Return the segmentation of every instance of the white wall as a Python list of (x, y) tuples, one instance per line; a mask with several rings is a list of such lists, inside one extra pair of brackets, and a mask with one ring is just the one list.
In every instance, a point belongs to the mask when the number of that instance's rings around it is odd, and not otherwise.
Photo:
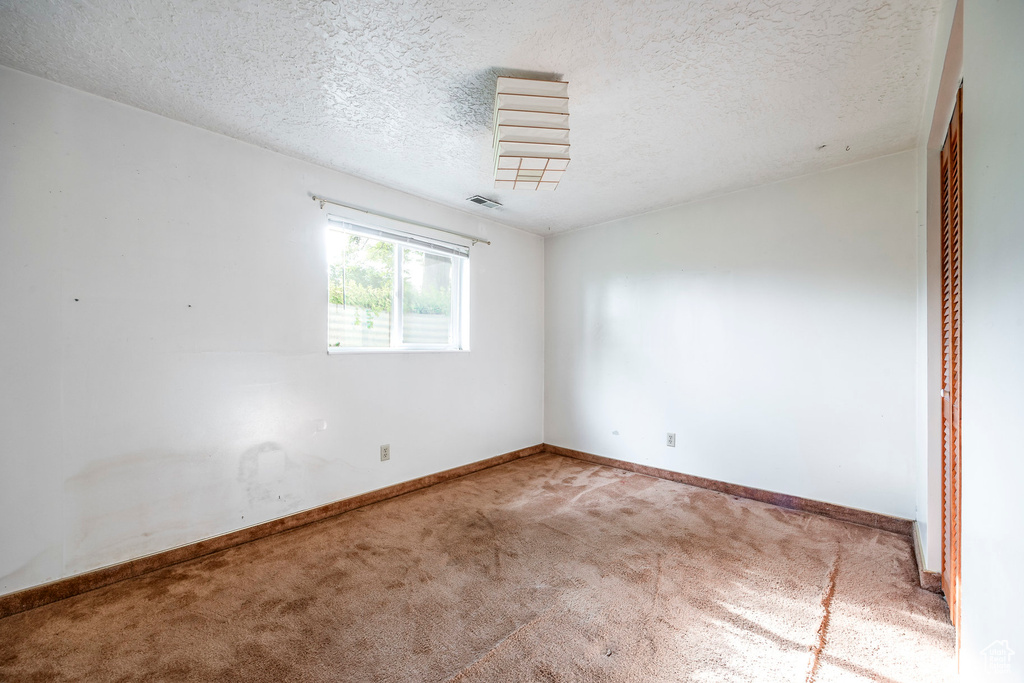
[[(962, 460), (963, 464), (962, 525), (963, 560), (961, 665), (965, 681), (1024, 681), (1024, 583), (1020, 580), (1024, 561), (1024, 406), (1024, 163), (1024, 44), (1024, 2), (987, 0), (966, 3), (964, 18), (964, 78), (963, 131), (964, 175)], [(995, 640), (1006, 640), (1015, 653), (1010, 674), (997, 675), (987, 671), (981, 651)]]
[[(0, 67), (0, 594), (236, 529), (387, 485), (538, 443), (542, 440), (543, 362), (543, 244), (540, 238), (345, 175)], [(494, 245), (473, 248), (471, 353), (326, 355), (325, 216), (307, 194), (312, 192), (489, 238)], [(378, 446), (391, 443), (392, 462), (379, 463)], [(327, 431), (315, 432), (315, 420), (327, 420)]]
[(962, 3), (944, 0), (938, 17), (935, 44), (917, 150), (918, 170), (918, 251), (917, 360), (917, 399), (916, 514), (923, 547), (925, 569), (938, 572), (941, 568), (941, 457), (942, 453), (941, 422), (942, 401), (941, 338), (942, 315), (941, 292), (940, 160), (940, 151), (944, 143), (962, 75)]
[[(546, 358), (545, 439), (548, 443), (711, 478), (909, 518), (915, 515), (916, 157), (913, 151), (553, 237), (546, 240)], [(678, 447), (665, 447), (666, 432), (678, 434)]]

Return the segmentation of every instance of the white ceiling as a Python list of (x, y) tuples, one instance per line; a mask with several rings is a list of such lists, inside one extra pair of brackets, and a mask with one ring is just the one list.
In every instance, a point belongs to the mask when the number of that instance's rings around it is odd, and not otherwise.
[[(0, 63), (78, 88), (543, 234), (578, 227), (911, 148), (919, 133), (939, 0), (560, 0), (367, 0), (355, 1), (287, 0), (220, 3), (198, 0), (0, 0)], [(490, 125), (496, 76), (504, 74), (562, 78), (569, 81), (572, 164), (555, 193), (493, 191)], [(464, 200), (477, 193), (500, 200), (505, 207), (488, 211)]]

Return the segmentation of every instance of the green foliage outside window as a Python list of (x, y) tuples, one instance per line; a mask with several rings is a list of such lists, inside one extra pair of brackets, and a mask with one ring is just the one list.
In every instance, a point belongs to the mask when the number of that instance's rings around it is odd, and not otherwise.
[(392, 292), (394, 272), (394, 244), (355, 235), (348, 235), (344, 263), (331, 264), (329, 272), (329, 303), (355, 307), (363, 316), (363, 321), (358, 314), (355, 320), (356, 325), (365, 325), (368, 329), (373, 327), (373, 319), (380, 314), (390, 314), (392, 302)]
[[(395, 244), (357, 235), (346, 235), (343, 260), (329, 265), (329, 303), (355, 308), (357, 312), (354, 323), (372, 330), (375, 317), (379, 315), (390, 315), (393, 300)], [(403, 308), (406, 313), (451, 315), (451, 259), (409, 250), (405, 254), (406, 262), (416, 261), (427, 273), (418, 286), (414, 285), (408, 273), (404, 273)]]

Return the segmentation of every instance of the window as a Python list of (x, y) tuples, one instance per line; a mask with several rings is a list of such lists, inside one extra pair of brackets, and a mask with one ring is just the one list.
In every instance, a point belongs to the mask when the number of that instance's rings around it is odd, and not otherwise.
[(329, 215), (330, 224), (327, 234), (328, 286), (328, 352), (381, 349), (408, 350), (468, 350), (468, 247), (394, 230), (367, 226)]

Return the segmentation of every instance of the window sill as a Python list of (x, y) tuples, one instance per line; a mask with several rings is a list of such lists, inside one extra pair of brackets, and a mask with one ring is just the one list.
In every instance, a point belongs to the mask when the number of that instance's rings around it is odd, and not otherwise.
[(328, 355), (376, 354), (392, 354), (411, 353), (415, 354), (424, 353), (469, 353), (471, 349), (443, 348), (427, 348), (405, 347), (396, 348), (388, 347), (369, 347), (367, 348), (327, 348)]

